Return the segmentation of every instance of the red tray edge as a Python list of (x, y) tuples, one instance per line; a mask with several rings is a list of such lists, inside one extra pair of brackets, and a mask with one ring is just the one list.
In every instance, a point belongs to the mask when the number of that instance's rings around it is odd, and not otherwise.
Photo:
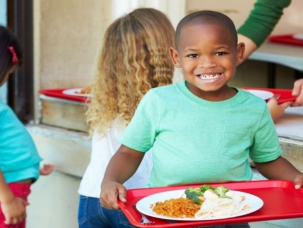
[(64, 94), (61, 92), (67, 89), (65, 88), (61, 88), (57, 89), (51, 89), (39, 90), (38, 93), (46, 96), (49, 97), (57, 98), (67, 100), (79, 102), (84, 103), (90, 103), (90, 99), (85, 97), (77, 96), (73, 96), (65, 94)]
[[(228, 219), (216, 220), (216, 224), (220, 225), (221, 224), (229, 224), (245, 222), (253, 222), (262, 221), (283, 219), (298, 218), (303, 216), (303, 210), (301, 214), (288, 214), (287, 216), (283, 215), (265, 215), (253, 218), (250, 218), (250, 221), (247, 221), (247, 218), (243, 217), (237, 217)], [(239, 185), (248, 184), (252, 185), (256, 188), (258, 188), (257, 185), (264, 187), (290, 188), (294, 188), (294, 184), (290, 181), (278, 180), (260, 180), (256, 181), (236, 182), (214, 183), (207, 183), (213, 185)], [(193, 226), (210, 225), (214, 225), (213, 222), (215, 220), (205, 220), (201, 222), (183, 222), (171, 224), (165, 223), (167, 224), (154, 224), (153, 227), (188, 227), (188, 225)], [(121, 209), (132, 224), (136, 226), (143, 227), (150, 227), (150, 225), (146, 225), (142, 224), (134, 218), (134, 216), (128, 209), (125, 203), (119, 201), (118, 203)], [(162, 189), (166, 189), (167, 191), (185, 188), (190, 187), (200, 186), (203, 184), (190, 184), (188, 185), (184, 185), (164, 187), (153, 188), (149, 188), (149, 190), (158, 190), (159, 193)], [(127, 190), (128, 196), (130, 196), (132, 192), (141, 191), (147, 190), (145, 188), (141, 188), (139, 189), (135, 189)], [(150, 218), (155, 221), (160, 219), (152, 218), (148, 216), (146, 217)], [(138, 211), (135, 212), (140, 214)], [(157, 192), (151, 193), (153, 194)]]
[[(90, 103), (91, 100), (89, 98), (78, 96), (73, 96), (64, 94), (61, 92), (67, 88), (60, 88), (58, 89), (51, 89), (39, 90), (38, 93), (50, 97), (58, 98), (68, 100), (84, 103)], [(275, 94), (287, 93), (291, 94), (291, 90), (285, 89), (273, 89), (263, 88), (245, 87), (238, 87), (241, 89), (248, 89), (261, 90), (265, 90), (271, 92), (272, 92)], [(279, 99), (278, 97), (278, 104), (280, 104), (291, 101), (295, 101), (296, 97), (291, 95), (290, 95), (286, 97), (282, 95)]]
[(268, 37), (268, 40), (272, 42), (286, 44), (294, 45), (299, 46), (303, 46), (303, 41), (298, 39), (293, 38), (293, 34), (285, 34), (283, 35), (272, 35)]
[[(239, 87), (240, 89), (247, 90), (262, 90), (271, 92), (277, 95), (282, 94), (282, 96), (277, 99), (277, 103), (280, 104), (287, 102), (292, 102), (296, 100), (297, 96), (291, 96), (292, 90), (288, 89), (279, 89), (263, 88), (245, 87)], [(285, 93), (291, 95), (287, 95), (285, 98)]]

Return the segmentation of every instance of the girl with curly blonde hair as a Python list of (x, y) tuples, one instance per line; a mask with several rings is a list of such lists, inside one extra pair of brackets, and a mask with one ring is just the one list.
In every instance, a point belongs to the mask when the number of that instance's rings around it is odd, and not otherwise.
[[(139, 8), (113, 22), (106, 30), (100, 54), (97, 63), (97, 68), (91, 88), (92, 100), (87, 113), (87, 120), (92, 138), (92, 150), (91, 159), (80, 185), (79, 191), (80, 197), (78, 220), (80, 228), (95, 227), (94, 225), (101, 227), (132, 227), (121, 211), (108, 210), (100, 205), (99, 200), (101, 189), (101, 184), (108, 162), (121, 145), (118, 139), (132, 118), (140, 100), (151, 88), (168, 85), (172, 83), (174, 67), (169, 55), (169, 48), (174, 46), (174, 37), (175, 31), (169, 19), (160, 11), (150, 8)], [(138, 171), (124, 184), (127, 189), (143, 187), (147, 184), (152, 167), (151, 150), (145, 156)]]

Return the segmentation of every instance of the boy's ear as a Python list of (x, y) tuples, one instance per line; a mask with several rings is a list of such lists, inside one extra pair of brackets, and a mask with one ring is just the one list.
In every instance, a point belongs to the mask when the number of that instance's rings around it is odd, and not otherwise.
[(237, 65), (241, 64), (244, 60), (245, 46), (246, 45), (242, 42), (237, 45), (237, 50), (236, 63)]
[(170, 47), (170, 56), (175, 67), (177, 68), (181, 68), (181, 66), (178, 53), (176, 49), (172, 47)]

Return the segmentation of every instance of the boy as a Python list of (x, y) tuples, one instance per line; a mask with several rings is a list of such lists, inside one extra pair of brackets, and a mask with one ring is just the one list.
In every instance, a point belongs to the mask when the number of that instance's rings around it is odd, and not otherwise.
[(238, 181), (249, 181), (252, 177), (252, 172), (248, 162), (248, 155), (253, 160), (260, 173), (269, 179), (281, 179), (293, 181), (297, 189), (301, 187), (303, 179), (303, 175), (285, 159), (281, 157), (282, 152), (274, 126), (273, 122), (265, 102), (261, 99), (245, 91), (226, 85), (236, 74), (236, 66), (242, 62), (245, 47), (243, 43), (237, 44), (237, 34), (233, 22), (225, 15), (211, 11), (200, 11), (184, 17), (177, 26), (176, 37), (176, 49), (171, 47), (170, 52), (175, 67), (182, 68), (185, 81), (180, 83), (150, 90), (141, 101), (133, 118), (120, 139), (122, 145), (112, 158), (108, 166), (103, 180), (100, 201), (103, 206), (110, 209), (118, 209), (117, 198), (125, 202), (126, 190), (122, 185), (137, 169), (146, 151), (153, 148), (153, 168), (148, 187), (154, 187), (195, 183)]

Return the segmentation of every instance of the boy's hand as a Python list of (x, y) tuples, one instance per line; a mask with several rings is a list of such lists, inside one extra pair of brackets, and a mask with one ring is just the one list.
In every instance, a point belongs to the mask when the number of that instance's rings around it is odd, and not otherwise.
[(296, 175), (295, 180), (294, 178), (295, 189), (299, 189), (303, 184), (303, 174), (300, 174)]
[(53, 171), (54, 167), (54, 165), (48, 164), (44, 164), (42, 168), (39, 169), (40, 176), (41, 175), (48, 175)]
[(26, 206), (30, 204), (29, 203), (22, 199), (17, 197), (14, 197), (11, 201), (7, 202), (3, 202), (0, 204), (1, 206), (2, 211), (4, 215), (5, 219), (4, 223), (7, 224), (17, 224), (23, 221), (26, 217)]
[(123, 202), (126, 202), (126, 188), (122, 185), (116, 182), (109, 182), (107, 183), (102, 185), (102, 188), (100, 196), (100, 202), (103, 207), (110, 209), (120, 209), (118, 203), (117, 204), (118, 199)]

